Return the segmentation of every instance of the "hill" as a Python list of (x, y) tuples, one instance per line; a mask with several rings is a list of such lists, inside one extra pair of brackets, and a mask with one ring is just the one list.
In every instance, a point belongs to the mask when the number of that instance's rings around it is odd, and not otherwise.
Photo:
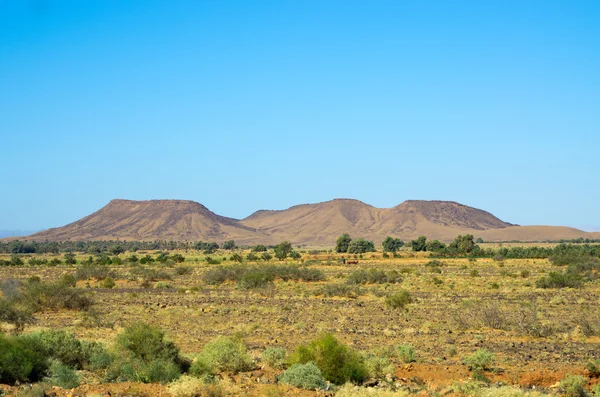
[(347, 232), (353, 237), (362, 237), (373, 240), (378, 244), (388, 235), (408, 241), (424, 234), (430, 239), (450, 241), (460, 234), (472, 234), (487, 241), (536, 241), (583, 238), (599, 238), (598, 233), (588, 233), (572, 228), (548, 226), (519, 226), (503, 221), (486, 211), (449, 201), (408, 200), (392, 208), (377, 208), (355, 199), (339, 199), (313, 204), (302, 204), (283, 210), (260, 210), (241, 220), (230, 218), (215, 214), (201, 204), (192, 201), (178, 200), (160, 200), (138, 201), (116, 199), (96, 212), (68, 225), (36, 233), (24, 239), (40, 241), (91, 240), (140, 240), (211, 241), (222, 242), (233, 238), (238, 244), (273, 244), (284, 240), (312, 246), (332, 246), (339, 235)]
[(28, 239), (40, 241), (93, 240), (147, 240), (204, 241), (221, 241), (232, 239), (240, 242), (251, 241), (265, 237), (258, 231), (246, 226), (241, 225), (237, 220), (215, 214), (202, 205), (193, 201), (177, 200), (159, 200), (137, 201), (116, 199), (94, 213), (66, 226), (47, 230), (31, 235)]

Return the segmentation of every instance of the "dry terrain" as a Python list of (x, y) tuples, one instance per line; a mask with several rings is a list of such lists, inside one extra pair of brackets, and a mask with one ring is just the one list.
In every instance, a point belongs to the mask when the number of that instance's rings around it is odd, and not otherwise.
[[(95, 303), (92, 312), (46, 311), (36, 315), (36, 322), (26, 328), (25, 332), (49, 328), (65, 328), (82, 338), (101, 341), (110, 344), (123, 328), (141, 319), (164, 329), (185, 354), (191, 357), (210, 341), (221, 335), (242, 336), (255, 359), (255, 370), (234, 376), (221, 375), (231, 395), (322, 395), (327, 392), (312, 392), (275, 384), (276, 375), (281, 372), (264, 365), (258, 358), (267, 346), (279, 346), (291, 352), (301, 343), (307, 342), (325, 333), (331, 333), (353, 348), (364, 353), (390, 354), (393, 365), (390, 382), (398, 387), (428, 394), (461, 394), (449, 386), (469, 380), (472, 375), (462, 359), (480, 349), (487, 349), (495, 355), (493, 367), (487, 375), (492, 382), (501, 382), (553, 392), (566, 374), (584, 374), (588, 360), (600, 358), (599, 335), (588, 331), (588, 326), (600, 328), (600, 282), (588, 282), (582, 289), (541, 289), (535, 287), (535, 280), (557, 269), (546, 259), (518, 259), (499, 261), (488, 259), (443, 259), (440, 265), (431, 265), (425, 255), (404, 251), (397, 257), (383, 258), (381, 252), (362, 255), (358, 264), (342, 264), (339, 255), (326, 252), (304, 252), (302, 260), (308, 267), (323, 271), (327, 280), (314, 282), (276, 280), (273, 287), (245, 291), (233, 282), (211, 286), (204, 281), (204, 274), (219, 266), (206, 264), (203, 253), (190, 251), (180, 253), (187, 258), (183, 265), (144, 265), (168, 273), (170, 280), (143, 288), (132, 267), (126, 264), (110, 267), (117, 275), (115, 288), (105, 288), (101, 282), (93, 279), (79, 281), (77, 286), (88, 291)], [(346, 283), (349, 275), (360, 270), (378, 269), (401, 273), (402, 282), (361, 285), (358, 293), (347, 296), (326, 296), (321, 292), (324, 286)], [(86, 395), (111, 392), (115, 395), (168, 395), (165, 387), (160, 385), (102, 384), (90, 374), (83, 374), (88, 383), (69, 393), (56, 389), (58, 395)], [(76, 266), (25, 266), (0, 268), (0, 280), (18, 279), (22, 281), (36, 275), (43, 280), (53, 280), (76, 271)], [(407, 290), (414, 300), (404, 310), (390, 308), (385, 303), (386, 296), (400, 289)], [(398, 345), (412, 345), (416, 353), (416, 361), (406, 363), (393, 351)], [(221, 251), (211, 256), (227, 259), (232, 253)], [(179, 275), (177, 267), (188, 266), (188, 273)], [(262, 263), (250, 262), (245, 265), (266, 266)], [(228, 260), (223, 265), (234, 264)]]

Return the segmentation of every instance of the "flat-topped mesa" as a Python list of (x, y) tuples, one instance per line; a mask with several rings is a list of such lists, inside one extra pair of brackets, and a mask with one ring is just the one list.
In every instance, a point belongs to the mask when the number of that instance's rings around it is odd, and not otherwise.
[(117, 239), (128, 240), (136, 240), (221, 241), (236, 238), (241, 242), (254, 238), (257, 234), (256, 230), (240, 224), (238, 220), (218, 215), (214, 213), (201, 204), (193, 201), (183, 200), (147, 200), (139, 201), (133, 200), (115, 199), (96, 212), (75, 222), (59, 228), (51, 229), (32, 235), (30, 239), (39, 240), (109, 240)]

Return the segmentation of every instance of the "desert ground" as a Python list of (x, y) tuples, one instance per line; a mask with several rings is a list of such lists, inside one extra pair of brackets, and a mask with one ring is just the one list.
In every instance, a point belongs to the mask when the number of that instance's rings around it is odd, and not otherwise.
[[(362, 396), (368, 389), (397, 393), (439, 396), (476, 394), (475, 389), (509, 385), (550, 394), (567, 394), (560, 382), (569, 375), (585, 375), (584, 390), (595, 390), (597, 374), (590, 372), (589, 362), (600, 358), (600, 284), (598, 280), (587, 282), (580, 288), (537, 288), (536, 280), (560, 268), (546, 259), (430, 258), (428, 253), (415, 253), (405, 247), (394, 255), (376, 252), (357, 255), (337, 254), (329, 250), (300, 250), (302, 258), (264, 261), (246, 259), (250, 250), (218, 251), (209, 255), (194, 250), (168, 252), (183, 255), (183, 262), (129, 263), (132, 253), (120, 253), (121, 264), (89, 265), (89, 275), (79, 271), (90, 255), (76, 254), (76, 265), (29, 265), (31, 258), (64, 259), (62, 254), (22, 255), (23, 265), (0, 267), (0, 279), (5, 285), (25, 283), (34, 276), (45, 282), (52, 282), (70, 275), (77, 275), (75, 287), (90, 297), (93, 303), (88, 310), (44, 309), (34, 313), (34, 320), (19, 331), (6, 322), (2, 324), (4, 334), (23, 334), (51, 329), (63, 329), (81, 339), (101, 342), (109, 347), (126, 327), (141, 321), (161, 329), (189, 360), (193, 360), (206, 344), (222, 335), (243, 341), (252, 359), (252, 367), (237, 373), (219, 372), (200, 395), (276, 396), (281, 395), (335, 395), (338, 386), (328, 385), (326, 390), (304, 390), (277, 381), (285, 367), (274, 368), (260, 358), (266, 348), (283, 348), (289, 356), (300, 346), (328, 333), (365, 357), (382, 357), (386, 368), (372, 370), (362, 384), (371, 387), (347, 392)], [(47, 395), (66, 396), (101, 395), (170, 395), (169, 384), (130, 382), (107, 382), (94, 371), (78, 370), (81, 386), (67, 389), (53, 385)], [(272, 282), (243, 287), (236, 281), (215, 282), (207, 276), (232, 265), (259, 269), (270, 266), (298, 266), (320, 272), (322, 280), (312, 281), (274, 278)], [(479, 351), (490, 352), (492, 357), (482, 374), (475, 375), (466, 358)], [(395, 308), (386, 303), (389, 296), (400, 290), (407, 291), (410, 297), (407, 303)], [(36, 395), (30, 385), (0, 386), (7, 394)], [(391, 277), (379, 280), (364, 280), (357, 276), (376, 270)], [(157, 257), (158, 251), (135, 252), (136, 257)]]

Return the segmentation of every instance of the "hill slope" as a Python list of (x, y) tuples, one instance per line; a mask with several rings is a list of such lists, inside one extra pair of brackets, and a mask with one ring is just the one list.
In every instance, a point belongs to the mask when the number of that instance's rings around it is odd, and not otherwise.
[(122, 200), (118, 199), (112, 201), (107, 205), (96, 212), (75, 222), (59, 228), (51, 229), (31, 235), (30, 239), (39, 241), (48, 240), (52, 241), (71, 240), (154, 240), (158, 239), (184, 241), (221, 241), (229, 239), (233, 239), (241, 243), (263, 237), (261, 233), (251, 228), (239, 224), (237, 220), (215, 214), (202, 205), (193, 201), (175, 200), (156, 200), (142, 201)]
[(373, 240), (378, 244), (387, 236), (393, 236), (406, 241), (424, 235), (431, 239), (450, 241), (460, 234), (472, 234), (487, 241), (505, 241), (509, 240), (532, 241), (571, 239), (582, 237), (598, 238), (597, 233), (587, 233), (573, 228), (544, 226), (518, 226), (502, 221), (488, 212), (454, 202), (410, 200), (392, 208), (377, 208), (357, 200), (349, 199), (336, 199), (321, 203), (297, 205), (284, 210), (260, 210), (242, 220), (233, 219), (215, 214), (199, 203), (181, 200), (154, 200), (146, 201), (112, 200), (109, 204), (92, 214), (66, 226), (40, 232), (24, 238), (37, 241), (86, 240), (147, 240), (208, 241), (222, 242), (233, 238), (238, 244), (273, 244), (285, 240), (298, 244), (318, 246), (332, 246), (339, 235), (348, 232), (353, 238), (362, 237)]
[(393, 208), (377, 208), (356, 200), (346, 199), (336, 199), (328, 202), (295, 206), (283, 211), (258, 211), (240, 222), (244, 225), (261, 230), (270, 235), (281, 235), (296, 243), (332, 245), (340, 234), (347, 233), (354, 237), (362, 236), (379, 242), (389, 235), (408, 240), (424, 234), (436, 239), (451, 240), (459, 234), (494, 228), (504, 228), (514, 225), (502, 221), (487, 212), (453, 202), (439, 201), (407, 201)]

